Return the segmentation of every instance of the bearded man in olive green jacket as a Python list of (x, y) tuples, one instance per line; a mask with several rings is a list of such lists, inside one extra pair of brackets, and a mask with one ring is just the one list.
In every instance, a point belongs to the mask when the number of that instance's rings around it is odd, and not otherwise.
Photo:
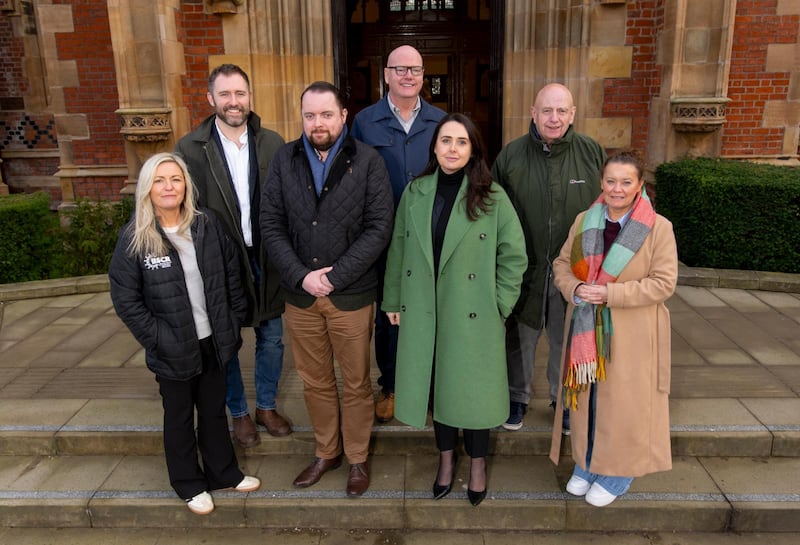
[[(492, 168), (492, 178), (505, 189), (518, 213), (524, 231), (528, 257), (528, 268), (524, 276), (521, 295), (514, 312), (507, 322), (506, 346), (509, 381), (510, 415), (503, 427), (509, 430), (520, 430), (530, 398), (535, 349), (542, 329), (546, 328), (549, 345), (547, 372), (551, 407), (554, 407), (560, 379), (560, 365), (566, 308), (563, 298), (553, 284), (552, 262), (557, 257), (577, 214), (587, 209), (600, 193), (600, 174), (606, 155), (602, 147), (589, 137), (575, 132), (572, 126), (576, 110), (571, 92), (562, 84), (549, 84), (540, 90), (531, 109), (530, 133), (511, 142), (502, 149)], [(569, 433), (568, 413), (564, 412), (563, 432)]]

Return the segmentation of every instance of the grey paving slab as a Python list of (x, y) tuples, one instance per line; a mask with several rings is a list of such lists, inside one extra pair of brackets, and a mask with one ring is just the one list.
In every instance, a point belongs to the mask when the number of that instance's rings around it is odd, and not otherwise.
[(124, 326), (121, 322), (109, 319), (102, 319), (88, 323), (79, 329), (72, 335), (53, 349), (58, 350), (66, 350), (64, 351), (76, 350), (91, 351), (105, 342), (119, 332), (125, 330)]
[(767, 304), (745, 289), (735, 289), (713, 288), (708, 291), (713, 295), (738, 312), (744, 313), (755, 312), (765, 312), (770, 309)]
[(29, 333), (21, 340), (3, 352), (1, 366), (27, 366), (54, 348), (66, 338), (74, 334), (81, 327), (76, 325), (50, 325)]
[[(201, 542), (212, 544), (228, 543), (238, 545), (318, 545), (323, 536), (330, 536), (333, 532), (324, 532), (319, 530), (299, 529), (284, 529), (278, 530), (262, 528), (238, 528), (222, 529), (210, 528), (203, 531), (201, 536), (198, 531), (191, 529), (163, 529), (156, 545), (196, 545)], [(350, 544), (357, 541), (345, 531), (336, 533), (351, 538)], [(370, 542), (364, 541), (365, 545)]]
[[(20, 341), (30, 337), (49, 325), (54, 321), (64, 314), (69, 311), (70, 307), (52, 307), (44, 306), (26, 313), (18, 319), (11, 321), (6, 321), (8, 317), (4, 318), (2, 329), (0, 327), (0, 341), (8, 341), (6, 340)], [(13, 303), (10, 305), (15, 305), (20, 303)]]
[(44, 367), (42, 368), (28, 368), (25, 373), (18, 376), (4, 386), (0, 392), (0, 398), (4, 399), (25, 398), (30, 398), (39, 393), (56, 377), (62, 373), (64, 369), (56, 368)]
[(793, 397), (797, 394), (779, 378), (769, 370), (761, 366), (721, 366), (689, 367), (672, 367), (671, 398), (719, 398), (742, 397)]
[(60, 428), (78, 413), (88, 403), (88, 399), (63, 399), (58, 403), (53, 403), (47, 399), (28, 399), (22, 400), (0, 399), (0, 428), (5, 430), (21, 428), (32, 429), (40, 428), (44, 430), (56, 430)]
[(69, 431), (90, 430), (106, 430), (143, 429), (162, 428), (163, 422), (163, 408), (160, 399), (91, 399), (80, 408), (65, 424), (65, 430)]
[(713, 325), (735, 342), (741, 348), (759, 362), (765, 365), (800, 365), (800, 355), (789, 348), (767, 330), (755, 322), (745, 318), (740, 314), (726, 319), (712, 320)]
[(708, 288), (678, 285), (676, 289), (675, 294), (683, 300), (686, 304), (695, 309), (702, 308), (724, 308), (727, 306), (725, 302), (716, 296)]
[(683, 338), (680, 334), (673, 330), (671, 340), (671, 351), (672, 365), (704, 365), (706, 361), (703, 356), (688, 343)]
[(67, 369), (60, 373), (37, 392), (41, 397), (55, 399), (74, 397), (101, 398), (151, 398), (159, 396), (156, 382), (152, 373), (145, 368), (132, 368), (114, 368), (112, 373), (102, 368), (79, 368)]
[(26, 468), (26, 471), (7, 485), (7, 491), (45, 491), (66, 492), (81, 496), (85, 492), (93, 492), (101, 485), (120, 462), (122, 458), (118, 456), (105, 456), (57, 457), (39, 456), (33, 458)]
[(767, 427), (774, 430), (781, 429), (785, 429), (800, 430), (800, 398), (777, 399), (765, 398), (742, 398), (740, 401), (755, 417)]
[(673, 397), (670, 401), (670, 423), (672, 431), (697, 431), (707, 429), (719, 429), (723, 427), (730, 429), (751, 430), (761, 430), (766, 429), (758, 418), (748, 409), (747, 405), (735, 398), (717, 398), (713, 399), (703, 398), (686, 399)]
[(737, 348), (698, 348), (699, 355), (708, 363), (714, 365), (751, 365), (757, 362), (745, 351)]
[(20, 367), (16, 368), (4, 368), (0, 367), (0, 390), (23, 373), (25, 372), (25, 368)]
[[(148, 528), (128, 529), (50, 528), (13, 528), (0, 535), (0, 543), (19, 545), (157, 545), (162, 534), (161, 530)], [(198, 543), (203, 539), (199, 531), (192, 530), (194, 543)]]
[[(53, 299), (45, 298), (29, 298), (24, 300), (9, 302), (0, 302), (2, 322), (3, 327), (11, 324), (25, 316), (48, 304)], [(75, 305), (67, 303), (68, 308)]]
[(141, 346), (126, 329), (116, 332), (90, 352), (83, 351), (82, 356), (78, 363), (79, 367), (118, 367), (123, 366), (133, 358), (138, 352), (143, 351)]
[(673, 316), (671, 320), (672, 329), (680, 335), (690, 346), (696, 350), (707, 348), (715, 349), (722, 348), (727, 349), (739, 347), (728, 337), (718, 330), (715, 325), (696, 313), (683, 313), (678, 316)]

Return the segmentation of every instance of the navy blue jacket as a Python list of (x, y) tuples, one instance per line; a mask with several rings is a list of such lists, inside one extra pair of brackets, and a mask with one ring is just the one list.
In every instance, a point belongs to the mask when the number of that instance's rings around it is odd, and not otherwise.
[(387, 97), (385, 97), (374, 104), (361, 111), (355, 116), (350, 133), (355, 138), (375, 148), (383, 158), (390, 177), (396, 208), (407, 184), (411, 181), (423, 170), (429, 159), (429, 146), (437, 123), (446, 115), (444, 111), (420, 99), (421, 108), (408, 134), (404, 130), (390, 108)]

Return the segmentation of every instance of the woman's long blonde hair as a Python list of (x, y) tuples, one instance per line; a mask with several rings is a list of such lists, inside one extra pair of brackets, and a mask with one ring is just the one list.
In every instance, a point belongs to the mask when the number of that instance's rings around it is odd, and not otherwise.
[(138, 178), (135, 196), (135, 210), (134, 221), (129, 228), (132, 234), (128, 249), (130, 255), (143, 257), (148, 255), (163, 256), (168, 252), (168, 247), (157, 227), (157, 220), (152, 202), (150, 198), (150, 192), (154, 183), (157, 168), (163, 163), (172, 162), (178, 165), (182, 172), (185, 179), (185, 192), (181, 210), (181, 220), (178, 226), (178, 235), (184, 235), (188, 232), (195, 217), (199, 212), (197, 208), (195, 191), (185, 162), (178, 156), (171, 153), (164, 152), (153, 155), (143, 164)]

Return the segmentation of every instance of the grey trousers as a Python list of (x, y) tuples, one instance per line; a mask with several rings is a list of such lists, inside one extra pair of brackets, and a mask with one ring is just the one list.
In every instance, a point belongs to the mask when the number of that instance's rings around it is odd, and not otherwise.
[[(513, 315), (506, 321), (506, 351), (510, 401), (526, 404), (530, 402), (536, 345), (543, 330), (532, 328), (518, 321)], [(550, 401), (556, 401), (561, 377), (560, 367), (564, 329), (566, 306), (561, 294), (553, 285), (551, 276), (549, 281), (544, 311), (544, 321), (549, 347), (546, 375), (548, 380)]]

